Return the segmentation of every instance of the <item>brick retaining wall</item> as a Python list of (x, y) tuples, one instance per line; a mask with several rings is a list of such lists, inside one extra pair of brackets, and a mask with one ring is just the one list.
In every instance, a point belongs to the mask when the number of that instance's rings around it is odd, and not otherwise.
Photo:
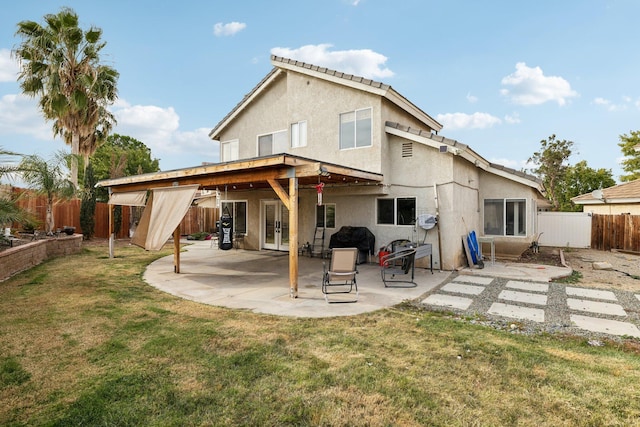
[(75, 234), (71, 236), (62, 236), (55, 239), (44, 239), (17, 246), (0, 252), (0, 282), (5, 280), (18, 273), (29, 269), (51, 258), (73, 254), (80, 252), (82, 243), (82, 234)]

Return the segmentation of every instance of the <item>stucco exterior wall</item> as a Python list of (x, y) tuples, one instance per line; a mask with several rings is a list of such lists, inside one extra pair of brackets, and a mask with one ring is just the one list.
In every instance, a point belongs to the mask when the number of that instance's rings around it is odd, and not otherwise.
[[(295, 155), (329, 162), (377, 173), (381, 172), (381, 153), (382, 137), (379, 130), (382, 126), (380, 97), (371, 94), (292, 72), (280, 76), (253, 101), (250, 108), (244, 109), (237, 119), (228, 125), (220, 135), (220, 142), (239, 139), (239, 155), (241, 159), (257, 157), (257, 136), (285, 130), (289, 136), (290, 124), (307, 120), (307, 146), (292, 148), (288, 145), (285, 152)], [(372, 108), (372, 146), (342, 150), (339, 146), (339, 114), (365, 108)]]
[(485, 199), (526, 199), (526, 236), (494, 236), (496, 251), (497, 255), (505, 257), (514, 257), (519, 255), (528, 248), (537, 231), (536, 226), (537, 201), (538, 197), (537, 191), (532, 188), (487, 172), (483, 171), (480, 175), (480, 204), (481, 210), (479, 218), (480, 222), (478, 226), (481, 231), (480, 235), (484, 235), (484, 230), (482, 225), (484, 222), (484, 215), (483, 208)]

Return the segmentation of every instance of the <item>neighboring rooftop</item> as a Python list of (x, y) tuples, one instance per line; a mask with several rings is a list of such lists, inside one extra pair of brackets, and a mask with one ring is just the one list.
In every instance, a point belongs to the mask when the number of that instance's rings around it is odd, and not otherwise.
[(595, 197), (600, 195), (596, 192), (587, 193), (575, 197), (571, 199), (575, 204), (598, 204), (607, 203), (611, 204), (620, 203), (640, 203), (640, 180), (636, 180), (599, 190), (601, 191), (601, 197)]

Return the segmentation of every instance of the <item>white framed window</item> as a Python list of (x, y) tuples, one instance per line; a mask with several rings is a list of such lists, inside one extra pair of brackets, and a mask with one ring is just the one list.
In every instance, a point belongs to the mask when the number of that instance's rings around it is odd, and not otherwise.
[(221, 201), (221, 213), (226, 211), (232, 216), (233, 222), (233, 232), (246, 235), (247, 231), (247, 201)]
[(322, 205), (316, 205), (316, 227), (335, 228), (336, 220), (336, 204), (324, 204)]
[(264, 156), (278, 153), (282, 153), (286, 152), (288, 148), (287, 139), (287, 132), (288, 131), (284, 130), (258, 136), (258, 156)]
[(307, 145), (307, 121), (299, 121), (299, 122), (291, 124), (291, 130), (290, 134), (291, 138), (291, 148), (303, 147)]
[(377, 199), (377, 224), (382, 225), (412, 225), (415, 223), (416, 215), (416, 197), (403, 197), (401, 198), (385, 198)]
[(239, 159), (239, 140), (235, 139), (236, 140), (225, 141), (220, 143), (220, 158), (221, 162), (225, 162), (237, 160)]
[(368, 147), (372, 145), (372, 108), (366, 108), (340, 114), (340, 141), (339, 143), (340, 149), (348, 149), (353, 148)]
[(526, 199), (484, 199), (484, 235), (507, 236), (526, 236)]

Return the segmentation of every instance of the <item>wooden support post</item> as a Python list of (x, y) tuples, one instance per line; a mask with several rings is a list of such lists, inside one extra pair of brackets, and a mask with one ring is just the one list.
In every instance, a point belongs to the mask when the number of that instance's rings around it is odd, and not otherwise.
[(174, 231), (173, 235), (174, 243), (174, 272), (176, 273), (180, 273), (180, 225), (178, 225), (178, 226)]
[(108, 216), (108, 223), (109, 243), (109, 258), (114, 258), (114, 205), (109, 204)]
[(294, 177), (289, 179), (289, 261), (290, 291), (290, 298), (298, 298), (298, 238), (299, 231), (298, 222), (298, 179)]

